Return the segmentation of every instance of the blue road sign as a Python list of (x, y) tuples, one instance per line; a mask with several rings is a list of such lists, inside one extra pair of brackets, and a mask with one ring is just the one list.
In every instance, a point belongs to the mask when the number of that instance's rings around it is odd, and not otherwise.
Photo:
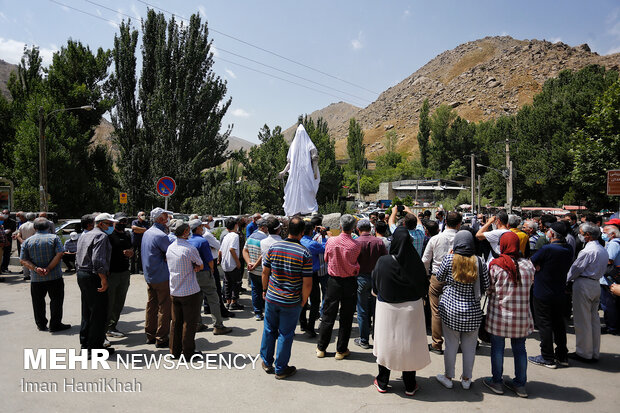
[(158, 180), (156, 187), (158, 194), (164, 197), (171, 196), (175, 192), (176, 188), (176, 183), (173, 178), (169, 177), (163, 177)]

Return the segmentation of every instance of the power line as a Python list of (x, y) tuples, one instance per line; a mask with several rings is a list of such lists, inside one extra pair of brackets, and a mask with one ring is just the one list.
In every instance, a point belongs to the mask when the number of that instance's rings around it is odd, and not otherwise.
[[(292, 59), (286, 57), (277, 53), (241, 39), (210, 27), (209, 30), (254, 48), (270, 54), (313, 71), (358, 88), (362, 89), (375, 95), (380, 94), (365, 87), (346, 80), (310, 66)], [(151, 7), (172, 15), (177, 16), (184, 20), (189, 21), (189, 19), (159, 7), (153, 5), (143, 0), (138, 0), (139, 2)]]
[(48, 0), (51, 2), (56, 4), (73, 10), (99, 19), (113, 24), (117, 26), (119, 24), (114, 21), (110, 20), (98, 15), (73, 7), (55, 0)]
[(301, 76), (296, 75), (292, 73), (269, 65), (238, 54), (233, 52), (228, 51), (217, 46), (217, 50), (218, 50), (249, 61), (269, 68), (286, 74), (297, 78), (335, 91), (358, 99), (365, 102), (370, 102), (370, 101), (362, 97), (343, 91), (334, 88), (324, 84), (320, 83), (314, 81)]
[[(216, 49), (218, 50), (269, 68), (286, 74), (334, 91), (340, 93), (356, 98), (359, 102), (356, 103), (363, 106), (369, 102), (367, 99), (348, 93), (314, 81), (295, 74), (246, 57), (230, 51), (219, 48)], [(344, 101), (351, 100), (330, 93), (306, 86), (272, 74), (228, 60), (218, 57), (216, 59), (226, 62), (275, 78), (301, 87), (331, 96)], [(89, 3), (131, 19), (131, 16), (118, 10), (113, 9), (104, 5), (91, 0), (83, 0)], [(84, 12), (85, 13), (102, 20), (114, 23), (118, 26), (119, 25), (115, 22), (96, 15)], [(49, 0), (62, 5), (64, 4), (59, 3), (54, 0)]]
[(251, 70), (283, 81), (305, 88), (317, 92), (339, 99), (342, 99), (342, 97), (317, 89), (295, 82), (275, 75), (265, 72), (259, 70), (239, 63), (235, 62), (219, 57), (218, 56), (218, 60), (220, 60), (232, 64), (242, 67), (246, 69)]
[[(217, 50), (224, 52), (243, 59), (263, 66), (294, 77), (314, 84), (325, 88), (330, 89), (336, 92), (353, 97), (360, 100), (362, 102), (371, 103), (368, 99), (346, 92), (312, 80), (295, 74), (261, 62), (244, 56), (221, 48), (217, 46)], [(132, 18), (130, 15), (123, 13), (119, 10), (115, 10), (102, 4), (95, 2), (91, 0), (83, 0), (89, 3), (103, 8), (131, 19)]]

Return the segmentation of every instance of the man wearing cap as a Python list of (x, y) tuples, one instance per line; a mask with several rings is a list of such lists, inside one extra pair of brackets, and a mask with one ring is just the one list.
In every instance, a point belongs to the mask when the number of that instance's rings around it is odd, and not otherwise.
[(585, 245), (572, 265), (568, 273), (567, 282), (574, 281), (572, 290), (573, 294), (573, 309), (576, 343), (576, 352), (569, 354), (569, 358), (584, 362), (594, 362), (598, 360), (600, 351), (600, 336), (601, 332), (599, 315), (600, 291), (599, 279), (605, 273), (609, 257), (607, 251), (599, 244), (600, 230), (596, 224), (587, 222), (580, 225), (580, 241)]
[(117, 326), (125, 301), (130, 282), (129, 260), (133, 255), (133, 251), (131, 237), (125, 230), (128, 223), (127, 215), (123, 212), (115, 213), (114, 218), (119, 221), (114, 224), (114, 231), (109, 236), (109, 240), (112, 248), (110, 266), (110, 274), (108, 278), (108, 309), (107, 336), (110, 337), (120, 338), (126, 335), (118, 330)]
[(264, 302), (262, 295), (262, 266), (261, 241), (268, 237), (268, 232), (267, 221), (259, 216), (259, 218), (256, 222), (258, 230), (249, 235), (243, 248), (243, 256), (247, 264), (249, 280), (251, 284), (252, 305), (256, 320), (259, 321), (263, 320)]
[(63, 247), (59, 237), (49, 233), (47, 219), (39, 218), (34, 221), (35, 235), (31, 236), (23, 243), (20, 258), (21, 264), (31, 272), (31, 293), (35, 322), (39, 330), (43, 331), (48, 330), (46, 314), (45, 296), (50, 295), (50, 318), (49, 331), (54, 332), (68, 329), (71, 325), (62, 323), (64, 295), (64, 284), (60, 262), (63, 255)]
[(203, 269), (203, 262), (197, 249), (187, 241), (190, 234), (190, 226), (184, 223), (175, 228), (176, 241), (167, 248), (166, 259), (170, 274), (169, 293), (171, 298), (172, 312), (171, 333), (169, 342), (170, 351), (174, 358), (179, 358), (182, 353), (187, 361), (195, 355), (195, 333), (199, 318), (202, 293), (195, 274)]
[(64, 252), (62, 260), (67, 268), (66, 273), (75, 272), (76, 268), (75, 261), (76, 261), (77, 243), (79, 237), (78, 233), (74, 231), (70, 233), (69, 240), (65, 241), (64, 248)]
[[(564, 311), (568, 297), (565, 292), (566, 277), (571, 264), (574, 252), (572, 247), (565, 241), (568, 230), (565, 224), (561, 222), (551, 223), (546, 235), (550, 242), (537, 251), (531, 258), (536, 270), (533, 289), (534, 313), (539, 331), (541, 355), (527, 357), (530, 363), (550, 368), (555, 368), (557, 363), (564, 366), (568, 365), (566, 330), (564, 319)], [(555, 352), (553, 347), (554, 341), (556, 345)]]
[(379, 258), (388, 253), (385, 245), (381, 239), (371, 235), (371, 222), (367, 219), (362, 219), (358, 221), (357, 226), (360, 235), (355, 241), (361, 248), (358, 260), (360, 267), (359, 274), (357, 278), (357, 315), (360, 337), (354, 340), (355, 344), (365, 349), (370, 348), (369, 342), (370, 330), (370, 321), (374, 316), (374, 299), (371, 294), (372, 283), (371, 278), (371, 274)]
[[(233, 329), (224, 326), (219, 304), (219, 298), (213, 273), (214, 267), (213, 258), (208, 240), (203, 237), (204, 230), (202, 223), (199, 219), (195, 219), (188, 222), (190, 228), (191, 234), (187, 241), (197, 249), (204, 266), (203, 270), (196, 272), (196, 278), (202, 292), (203, 297), (207, 299), (212, 315), (215, 320), (213, 331), (213, 335), (229, 334)], [(200, 312), (200, 306), (198, 306), (198, 328), (201, 329), (203, 325), (201, 321)]]
[[(604, 313), (605, 327), (608, 334), (620, 335), (620, 299), (614, 295), (611, 288), (615, 283), (617, 286), (617, 276), (615, 279), (607, 274), (600, 278), (601, 289), (601, 307)], [(606, 243), (606, 248), (609, 258), (608, 264), (616, 267), (617, 272), (620, 268), (620, 219), (613, 219), (605, 223), (603, 230), (602, 238)]]
[[(78, 240), (76, 260), (77, 272), (77, 280), (81, 291), (82, 315), (80, 338), (81, 347), (90, 351), (104, 348), (108, 310), (108, 277), (110, 268), (111, 246), (108, 236), (113, 230), (112, 224), (117, 222), (111, 214), (101, 213), (94, 218), (95, 225), (92, 230), (82, 233)], [(107, 347), (108, 352), (113, 353), (114, 349)]]
[(134, 250), (134, 255), (131, 260), (132, 264), (132, 273), (142, 272), (141, 251), (141, 244), (143, 235), (149, 227), (149, 225), (146, 219), (146, 215), (144, 211), (139, 211), (137, 219), (132, 221), (131, 225), (132, 237), (132, 246)]
[(141, 249), (141, 256), (144, 275), (147, 285), (147, 292), (148, 298), (146, 309), (145, 331), (147, 338), (147, 344), (156, 344), (156, 348), (167, 348), (169, 344), (168, 338), (170, 329), (171, 312), (170, 289), (169, 281), (170, 275), (166, 259), (166, 252), (171, 242), (167, 235), (168, 228), (166, 226), (171, 212), (158, 207), (151, 211), (150, 215), (153, 225), (143, 234)]

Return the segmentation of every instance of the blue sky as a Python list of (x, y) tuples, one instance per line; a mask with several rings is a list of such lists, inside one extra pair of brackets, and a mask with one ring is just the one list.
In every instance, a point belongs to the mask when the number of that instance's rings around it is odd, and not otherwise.
[[(328, 76), (236, 41), (219, 33), (210, 32), (217, 50), (214, 71), (228, 82), (228, 95), (234, 98), (224, 123), (234, 125), (233, 135), (255, 142), (261, 125), (288, 127), (295, 122), (299, 114), (308, 113), (338, 101), (345, 101), (358, 106), (366, 106), (377, 98), (379, 93), (410, 75), (435, 56), (462, 43), (487, 36), (508, 35), (518, 39), (543, 39), (563, 42), (573, 46), (586, 43), (599, 54), (620, 52), (620, 2), (608, 0), (580, 1), (507, 1), (338, 1), (315, 0), (310, 2), (290, 1), (184, 1), (146, 0), (146, 2), (184, 17), (200, 12), (212, 29), (243, 40), (333, 76)], [(92, 17), (48, 0), (0, 0), (0, 58), (15, 64), (19, 61), (24, 44), (39, 46), (48, 64), (52, 54), (70, 38), (88, 44), (93, 50), (99, 47), (112, 48), (116, 24), (128, 15), (135, 20), (146, 15), (147, 5), (137, 0), (54, 0), (100, 17)], [(247, 66), (316, 89), (312, 90), (252, 71)], [(303, 80), (233, 55), (229, 52), (275, 67), (305, 79)], [(98, 3), (115, 11), (93, 4)]]

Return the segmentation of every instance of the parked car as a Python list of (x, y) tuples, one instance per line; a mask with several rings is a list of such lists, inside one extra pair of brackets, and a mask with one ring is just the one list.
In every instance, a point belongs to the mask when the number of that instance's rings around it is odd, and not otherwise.
[(463, 213), (462, 218), (463, 216), (463, 223), (466, 224), (471, 224), (472, 222), (472, 220), (475, 216), (475, 214), (471, 213)]
[(60, 237), (63, 245), (69, 238), (70, 232), (75, 232), (81, 234), (83, 230), (81, 224), (81, 219), (73, 219), (65, 222), (63, 224), (56, 228), (56, 235)]

